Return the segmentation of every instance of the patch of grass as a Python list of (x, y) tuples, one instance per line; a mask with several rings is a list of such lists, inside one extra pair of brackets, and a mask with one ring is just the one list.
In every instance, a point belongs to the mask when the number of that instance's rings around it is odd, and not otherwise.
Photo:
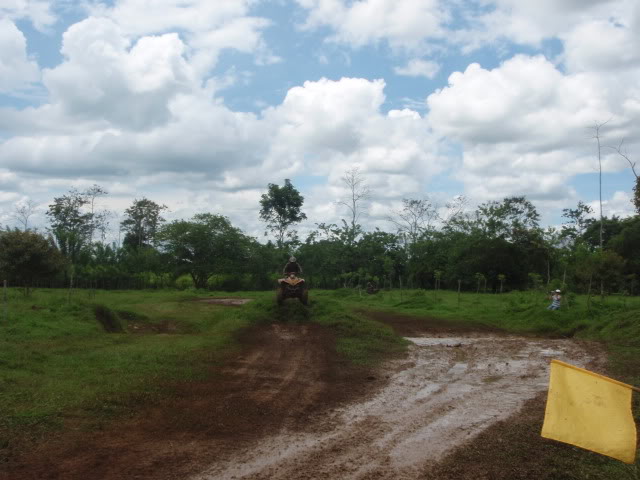
[(311, 312), (313, 321), (319, 324), (330, 328), (336, 332), (337, 339), (336, 348), (339, 353), (352, 363), (362, 365), (370, 365), (374, 364), (387, 355), (391, 353), (403, 351), (406, 347), (407, 342), (396, 335), (391, 327), (354, 312), (340, 301), (334, 298), (331, 292), (314, 291)]
[[(95, 297), (82, 292), (74, 292), (70, 300), (67, 291), (38, 290), (29, 298), (10, 292), (8, 322), (0, 322), (0, 442), (0, 457), (8, 455), (17, 439), (27, 436), (38, 437), (42, 432), (61, 427), (66, 417), (93, 419), (98, 422), (131, 409), (131, 405), (154, 400), (168, 394), (157, 387), (173, 381), (197, 378), (205, 373), (208, 364), (220, 361), (226, 351), (235, 345), (235, 333), (255, 321), (261, 312), (250, 304), (242, 308), (233, 308), (193, 302), (194, 293), (164, 291), (128, 292), (97, 292)], [(124, 333), (122, 317), (127, 321), (144, 321), (154, 324), (170, 321), (184, 326), (189, 333), (166, 335), (135, 335)], [(107, 331), (123, 332), (115, 336)]]

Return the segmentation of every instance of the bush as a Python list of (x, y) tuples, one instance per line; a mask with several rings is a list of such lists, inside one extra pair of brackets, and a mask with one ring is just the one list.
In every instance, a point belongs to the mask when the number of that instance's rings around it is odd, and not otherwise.
[(191, 276), (186, 274), (179, 277), (175, 280), (175, 286), (178, 290), (182, 290), (193, 289), (194, 285), (193, 280)]

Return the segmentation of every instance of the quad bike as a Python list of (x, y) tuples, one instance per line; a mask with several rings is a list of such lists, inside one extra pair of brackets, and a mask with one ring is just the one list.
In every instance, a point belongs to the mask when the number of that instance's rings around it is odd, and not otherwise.
[(298, 298), (303, 305), (308, 305), (308, 290), (304, 279), (300, 278), (294, 273), (289, 273), (283, 278), (278, 280), (279, 285), (276, 294), (276, 298), (278, 305), (282, 305), (285, 300), (289, 298)]

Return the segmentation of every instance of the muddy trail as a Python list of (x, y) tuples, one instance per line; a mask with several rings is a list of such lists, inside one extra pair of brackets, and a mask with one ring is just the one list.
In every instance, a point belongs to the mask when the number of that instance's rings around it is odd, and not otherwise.
[[(97, 432), (71, 431), (45, 443), (0, 470), (1, 479), (234, 479), (408, 479), (425, 478), (460, 445), (468, 444), (489, 427), (516, 414), (524, 404), (546, 390), (549, 360), (554, 357), (583, 367), (601, 359), (595, 347), (573, 341), (524, 338), (494, 331), (452, 327), (438, 321), (375, 313), (370, 316), (391, 325), (411, 342), (406, 356), (390, 360), (375, 372), (349, 366), (335, 353), (333, 333), (313, 324), (275, 323), (252, 328), (241, 337), (242, 350), (224, 365), (212, 365), (207, 380), (168, 386), (173, 393), (169, 401), (165, 401)], [(438, 478), (449, 478), (442, 471)]]

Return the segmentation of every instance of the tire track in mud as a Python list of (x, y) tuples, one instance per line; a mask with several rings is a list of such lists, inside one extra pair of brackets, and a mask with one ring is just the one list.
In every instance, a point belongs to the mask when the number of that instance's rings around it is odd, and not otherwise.
[(445, 332), (427, 337), (412, 337), (408, 359), (393, 361), (387, 367), (389, 383), (364, 401), (342, 407), (316, 421), (312, 432), (283, 431), (266, 439), (244, 453), (216, 463), (202, 474), (194, 476), (192, 480), (236, 479), (416, 479), (454, 448), (472, 439), (489, 426), (514, 414), (530, 399), (546, 389), (549, 359), (556, 358), (582, 366), (595, 359), (589, 348), (570, 340), (546, 340), (482, 333)]
[(166, 385), (173, 392), (170, 398), (145, 408), (131, 418), (118, 420), (101, 431), (85, 432), (77, 428), (37, 446), (0, 469), (0, 479), (152, 479), (157, 480), (180, 479), (204, 480), (219, 479), (415, 479), (453, 448), (469, 440), (496, 421), (509, 417), (529, 398), (546, 388), (548, 362), (551, 356), (583, 366), (593, 358), (585, 346), (568, 340), (536, 340), (461, 329), (375, 314), (412, 340), (407, 357), (390, 361), (372, 376), (371, 371), (347, 366), (335, 351), (335, 338), (330, 331), (311, 323), (295, 324), (279, 322), (250, 329), (241, 336), (242, 351), (221, 366), (212, 364), (207, 379)]
[(242, 351), (222, 366), (210, 365), (210, 374), (203, 380), (173, 383), (166, 386), (171, 393), (169, 398), (142, 409), (133, 403), (132, 410), (140, 412), (131, 418), (119, 420), (100, 431), (87, 432), (70, 426), (65, 433), (48, 439), (4, 465), (0, 465), (0, 479), (113, 479), (181, 479), (200, 471), (219, 459), (229, 458), (259, 442), (267, 436), (283, 429), (296, 430), (320, 412), (360, 394), (367, 385), (366, 377), (358, 369), (345, 371), (343, 362), (335, 352), (335, 339), (331, 331), (314, 324), (289, 324), (276, 323), (251, 328), (240, 337)]

